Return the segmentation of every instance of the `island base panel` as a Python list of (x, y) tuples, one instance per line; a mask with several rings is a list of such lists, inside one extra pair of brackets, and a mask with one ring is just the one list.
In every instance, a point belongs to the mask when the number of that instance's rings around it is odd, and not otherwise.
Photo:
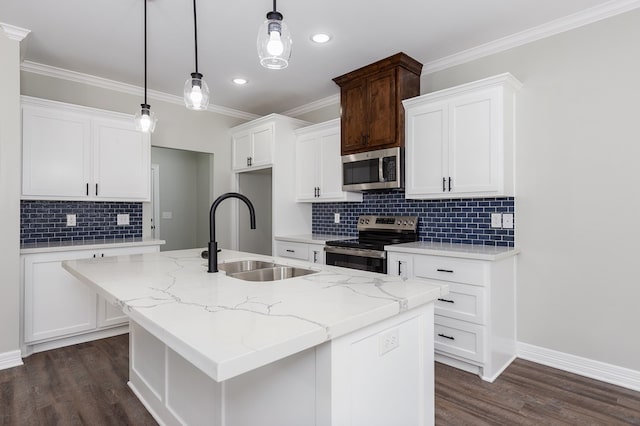
[(433, 373), (433, 302), (425, 305), (224, 381), (216, 382), (135, 322), (131, 322), (130, 343), (130, 387), (157, 421), (163, 425), (191, 425), (234, 426), (258, 424), (262, 426), (289, 426), (310, 425), (325, 426), (410, 424), (420, 426), (433, 424)]

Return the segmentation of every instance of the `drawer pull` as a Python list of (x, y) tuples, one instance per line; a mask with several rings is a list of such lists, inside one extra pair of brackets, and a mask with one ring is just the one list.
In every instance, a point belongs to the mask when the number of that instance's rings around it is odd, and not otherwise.
[(454, 300), (439, 298), (437, 300), (448, 303), (454, 304), (455, 302)]
[(286, 249), (286, 252), (293, 253), (295, 253), (295, 250), (290, 249)]
[(453, 273), (454, 272), (453, 270), (445, 269), (440, 269), (440, 268), (436, 270), (439, 272)]
[(439, 333), (438, 336), (451, 340), (455, 340), (455, 338), (454, 337), (445, 335), (446, 334)]

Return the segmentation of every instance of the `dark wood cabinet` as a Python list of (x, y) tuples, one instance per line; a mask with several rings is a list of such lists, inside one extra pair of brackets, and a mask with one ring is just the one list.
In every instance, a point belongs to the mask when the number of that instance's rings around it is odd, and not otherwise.
[(341, 154), (343, 155), (372, 150), (404, 146), (404, 112), (401, 100), (420, 95), (421, 64), (402, 52), (336, 78), (332, 79), (341, 89)]

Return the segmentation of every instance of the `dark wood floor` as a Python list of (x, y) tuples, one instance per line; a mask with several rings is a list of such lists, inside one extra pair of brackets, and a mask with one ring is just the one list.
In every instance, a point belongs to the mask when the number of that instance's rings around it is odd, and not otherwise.
[[(522, 360), (517, 360), (492, 384), (484, 382), (474, 375), (436, 363), (436, 425), (640, 425), (640, 393)], [(128, 373), (128, 337), (124, 335), (32, 355), (24, 360), (25, 366), (0, 371), (0, 425), (92, 425), (157, 425), (126, 385)]]

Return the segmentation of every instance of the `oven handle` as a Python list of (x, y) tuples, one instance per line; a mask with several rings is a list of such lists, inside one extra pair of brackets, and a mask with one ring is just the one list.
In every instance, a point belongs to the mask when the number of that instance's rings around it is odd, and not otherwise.
[(386, 251), (381, 251), (364, 249), (352, 248), (339, 247), (331, 246), (325, 246), (323, 250), (327, 253), (342, 254), (362, 257), (373, 258), (386, 259), (387, 256)]

